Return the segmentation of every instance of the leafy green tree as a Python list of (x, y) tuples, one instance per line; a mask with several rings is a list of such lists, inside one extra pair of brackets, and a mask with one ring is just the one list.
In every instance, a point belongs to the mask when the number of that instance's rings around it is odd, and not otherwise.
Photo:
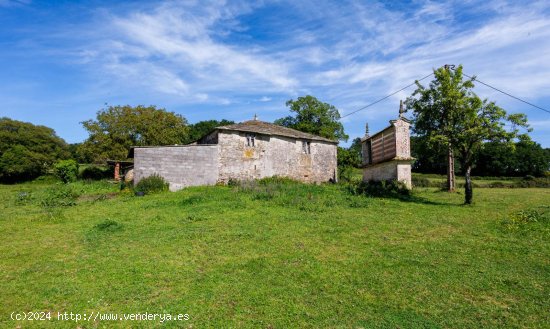
[(290, 100), (286, 102), (286, 106), (296, 115), (290, 116), (276, 120), (275, 124), (291, 128), (323, 137), (335, 140), (343, 141), (347, 141), (349, 136), (345, 134), (343, 125), (339, 122), (340, 116), (338, 109), (334, 106), (330, 104), (322, 102), (312, 96), (308, 95), (294, 100)]
[[(499, 141), (503, 143), (512, 143), (514, 138), (520, 137), (518, 127), (528, 127), (525, 114), (507, 114), (505, 110), (486, 100), (482, 100), (470, 90), (474, 87), (474, 79), (463, 81), (461, 65), (455, 71), (444, 67), (434, 71), (435, 80), (430, 84), (430, 88), (425, 88), (417, 83), (418, 88), (407, 101), (407, 107), (413, 109), (414, 121), (414, 131), (420, 135), (426, 137), (429, 143), (447, 146), (449, 150), (457, 152), (465, 175), (465, 203), (470, 204), (473, 199), (473, 194), (471, 178), (471, 171), (475, 161), (475, 156), (480, 150), (485, 141)], [(507, 121), (513, 125), (511, 130), (507, 131), (504, 127)], [(521, 138), (527, 138), (524, 134)]]
[(338, 147), (337, 152), (337, 162), (339, 167), (346, 167), (346, 166), (358, 168), (360, 167), (362, 162), (361, 147), (361, 138), (355, 138), (349, 148)]
[(543, 176), (550, 168), (550, 154), (537, 143), (527, 140), (522, 140), (515, 144), (514, 153), (513, 172), (510, 172), (510, 176), (525, 176), (529, 175), (534, 176)]
[(44, 126), (34, 125), (30, 123), (18, 121), (7, 118), (0, 118), (0, 182), (9, 183), (13, 183), (27, 180), (31, 180), (46, 173), (53, 163), (60, 159), (64, 159), (70, 157), (67, 145), (64, 140), (57, 136), (54, 130)]
[(352, 143), (349, 148), (350, 152), (352, 153), (353, 157), (355, 160), (354, 167), (360, 167), (362, 163), (362, 149), (361, 138), (357, 137), (353, 139)]
[(416, 172), (425, 173), (430, 173), (445, 174), (447, 171), (447, 163), (445, 160), (447, 156), (447, 148), (439, 145), (430, 144), (424, 136), (411, 136), (411, 156), (415, 158), (412, 169)]
[(189, 132), (187, 142), (190, 143), (196, 141), (207, 134), (215, 129), (216, 127), (229, 125), (236, 123), (233, 121), (223, 119), (220, 121), (216, 120), (212, 120), (200, 121), (194, 124), (189, 125)]
[(111, 106), (98, 112), (96, 119), (82, 122), (82, 124), (89, 134), (89, 138), (80, 147), (80, 152), (83, 157), (92, 159), (96, 162), (103, 162), (108, 159), (125, 159), (131, 146), (148, 146), (182, 144), (187, 140), (189, 130), (186, 119), (180, 115), (163, 109), (158, 109), (154, 106), (138, 106), (134, 107), (126, 105), (127, 106)]
[[(475, 165), (472, 170), (472, 174), (478, 176), (524, 176), (528, 175), (537, 176), (543, 176), (550, 166), (550, 156), (539, 144), (529, 140), (521, 140), (516, 143), (485, 142), (475, 156)], [(412, 169), (416, 172), (444, 174), (446, 169), (446, 164), (444, 160), (446, 156), (446, 152), (443, 148), (439, 149), (433, 146), (429, 148), (424, 138), (414, 135), (411, 139), (411, 150), (412, 156), (416, 159)], [(456, 170), (460, 170), (460, 166), (457, 163)]]
[(452, 142), (453, 135), (461, 121), (461, 116), (465, 108), (469, 106), (469, 99), (473, 94), (472, 89), (474, 85), (472, 80), (463, 81), (462, 72), (462, 65), (455, 70), (452, 70), (445, 66), (434, 71), (435, 78), (431, 82), (428, 88), (421, 85), (418, 81), (416, 82), (417, 88), (412, 95), (406, 102), (407, 110), (412, 109), (414, 114), (413, 131), (415, 135), (426, 137), (425, 141), (428, 147), (442, 148), (446, 148), (447, 152), (447, 187), (449, 191), (454, 191), (455, 187), (455, 160)]
[[(456, 128), (456, 136), (453, 137), (451, 143), (458, 150), (465, 177), (465, 203), (468, 204), (472, 203), (473, 195), (471, 176), (471, 171), (475, 161), (475, 155), (481, 148), (484, 141), (499, 141), (505, 143), (512, 143), (514, 138), (520, 135), (517, 127), (528, 127), (527, 122), (527, 117), (523, 114), (512, 114), (508, 115), (505, 110), (499, 107), (493, 102), (482, 100), (474, 94), (469, 100), (470, 106), (465, 107), (465, 111), (462, 117), (462, 123)], [(513, 127), (509, 132), (504, 127), (506, 121), (511, 122)]]

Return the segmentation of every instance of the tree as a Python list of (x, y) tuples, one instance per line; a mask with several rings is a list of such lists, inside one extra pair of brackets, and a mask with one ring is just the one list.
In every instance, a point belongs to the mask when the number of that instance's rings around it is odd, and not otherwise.
[[(471, 179), (471, 170), (474, 163), (474, 156), (479, 151), (482, 146), (484, 141), (499, 141), (505, 143), (512, 143), (513, 139), (519, 136), (519, 130), (515, 127), (528, 127), (527, 122), (527, 117), (523, 114), (512, 114), (508, 115), (505, 110), (486, 100), (482, 100), (474, 94), (469, 100), (470, 105), (466, 107), (462, 117), (462, 122), (456, 131), (457, 135), (452, 140), (451, 144), (455, 145), (460, 155), (461, 162), (465, 176), (465, 203), (468, 204), (472, 203), (473, 193)], [(513, 128), (509, 131), (504, 129), (505, 124), (504, 120), (512, 123)]]
[[(446, 148), (447, 152), (447, 187), (450, 192), (454, 191), (455, 187), (455, 168), (453, 148), (451, 142), (454, 133), (461, 120), (461, 115), (468, 104), (468, 100), (472, 93), (471, 89), (474, 87), (473, 80), (462, 81), (462, 65), (455, 70), (451, 70), (446, 66), (433, 71), (435, 78), (430, 84), (429, 88), (426, 88), (416, 81), (417, 88), (412, 95), (406, 102), (407, 110), (412, 109), (415, 116), (413, 124), (413, 131), (416, 135), (429, 137), (426, 140), (429, 147)], [(430, 136), (434, 132), (438, 132), (434, 136)]]
[(111, 106), (98, 112), (96, 119), (82, 122), (82, 124), (89, 134), (88, 138), (79, 148), (80, 152), (84, 158), (90, 158), (97, 162), (103, 162), (108, 159), (125, 159), (131, 146), (149, 146), (183, 144), (188, 138), (189, 129), (185, 118), (178, 114), (151, 106), (146, 107), (140, 106), (132, 107), (128, 106)]
[(413, 171), (423, 173), (429, 173), (446, 174), (448, 162), (447, 164), (446, 160), (448, 153), (447, 147), (430, 143), (425, 136), (411, 136), (411, 155), (415, 160), (412, 166)]
[[(427, 90), (418, 83), (418, 89), (407, 101), (408, 107), (413, 109), (414, 121), (414, 131), (426, 136), (429, 142), (439, 145), (447, 145), (450, 151), (457, 150), (465, 177), (465, 203), (470, 204), (473, 199), (473, 193), (471, 179), (471, 171), (475, 161), (475, 157), (485, 141), (498, 141), (504, 143), (512, 143), (513, 139), (517, 137), (528, 139), (527, 135), (520, 135), (517, 127), (527, 127), (527, 120), (524, 114), (508, 114), (494, 103), (487, 100), (482, 100), (471, 90), (474, 86), (475, 78), (464, 82), (462, 76), (462, 66), (459, 66), (456, 70), (452, 71), (447, 68), (441, 68), (434, 71), (435, 79)], [(510, 122), (513, 126), (508, 132), (505, 128), (505, 122)], [(418, 100), (413, 97), (419, 95)]]
[(361, 147), (361, 138), (355, 138), (349, 148), (345, 148), (339, 146), (337, 150), (337, 162), (339, 167), (352, 167), (359, 168), (362, 162)]
[(295, 116), (289, 116), (276, 120), (275, 124), (291, 128), (323, 137), (335, 140), (343, 141), (347, 141), (349, 136), (345, 134), (343, 125), (339, 122), (340, 116), (338, 109), (334, 106), (320, 101), (312, 96), (308, 95), (294, 100), (290, 100), (286, 102), (286, 106), (289, 107), (291, 112), (295, 113)]
[(476, 175), (487, 176), (543, 176), (550, 166), (550, 158), (544, 149), (539, 144), (529, 140), (520, 140), (518, 143), (511, 144), (496, 142), (489, 142), (484, 144), (476, 158), (476, 166), (473, 170)]
[(229, 125), (235, 122), (223, 119), (221, 121), (215, 120), (200, 121), (194, 124), (189, 125), (189, 132), (188, 136), (187, 143), (190, 143), (196, 141), (202, 137), (215, 129), (216, 127)]
[[(484, 142), (482, 146), (475, 156), (475, 166), (472, 170), (472, 174), (476, 176), (543, 176), (550, 166), (550, 156), (545, 149), (541, 147), (538, 143), (528, 140), (521, 140), (515, 143), (490, 142)], [(411, 154), (416, 159), (413, 165), (414, 172), (431, 173), (436, 173), (440, 174), (445, 173), (446, 168), (446, 164), (444, 160), (446, 156), (445, 150), (439, 149), (433, 145), (428, 147), (424, 137), (416, 136), (411, 137)], [(461, 170), (460, 166), (456, 165), (456, 170)]]
[(537, 143), (529, 140), (521, 140), (514, 145), (514, 153), (513, 171), (515, 174), (510, 173), (510, 176), (525, 176), (529, 175), (534, 176), (543, 176), (550, 168), (550, 154)]
[(44, 126), (34, 125), (30, 123), (18, 121), (7, 118), (0, 118), (0, 182), (7, 183), (13, 183), (27, 180), (31, 180), (46, 173), (53, 163), (60, 159), (65, 159), (70, 157), (67, 145), (64, 140), (57, 136), (54, 130)]

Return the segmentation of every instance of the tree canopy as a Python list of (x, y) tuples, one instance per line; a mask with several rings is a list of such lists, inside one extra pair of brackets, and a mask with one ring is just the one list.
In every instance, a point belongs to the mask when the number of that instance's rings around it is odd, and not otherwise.
[(196, 141), (216, 128), (217, 127), (233, 124), (236, 122), (223, 119), (221, 121), (215, 120), (210, 120), (200, 121), (194, 124), (189, 125), (188, 143)]
[[(516, 137), (520, 137), (525, 140), (528, 136), (519, 134), (519, 127), (527, 127), (527, 120), (525, 114), (508, 114), (494, 103), (487, 100), (481, 100), (472, 90), (475, 78), (463, 82), (462, 65), (455, 70), (451, 70), (447, 66), (433, 71), (435, 78), (427, 89), (417, 82), (418, 87), (411, 97), (407, 99), (407, 107), (413, 111), (413, 131), (421, 136), (425, 137), (428, 144), (447, 145), (449, 149), (457, 152), (465, 175), (465, 203), (471, 203), (473, 196), (471, 180), (471, 170), (476, 160), (475, 156), (480, 150), (484, 142), (493, 141), (511, 144)], [(511, 124), (512, 128), (508, 130), (504, 127), (507, 122)]]
[(185, 118), (178, 114), (151, 106), (138, 106), (134, 107), (126, 105), (127, 106), (110, 106), (106, 109), (100, 110), (97, 114), (96, 120), (88, 120), (81, 123), (89, 134), (88, 138), (80, 147), (79, 152), (89, 159), (93, 159), (94, 162), (100, 162), (110, 159), (125, 159), (131, 146), (149, 146), (183, 144), (188, 140), (189, 127)]
[(291, 99), (286, 102), (286, 105), (295, 116), (289, 116), (277, 120), (273, 123), (334, 140), (347, 141), (349, 136), (345, 134), (343, 125), (339, 122), (340, 116), (338, 109), (334, 106), (330, 104), (322, 102), (312, 96), (308, 95), (303, 97), (299, 97), (295, 100)]
[(338, 147), (337, 152), (337, 161), (339, 167), (352, 167), (359, 168), (362, 162), (361, 145), (361, 138), (357, 137), (357, 138), (353, 139), (352, 143), (349, 148)]
[(59, 159), (64, 159), (70, 157), (67, 145), (64, 140), (57, 136), (54, 130), (50, 128), (25, 122), (18, 121), (7, 118), (0, 118), (0, 182), (11, 183), (33, 179), (45, 173), (51, 166), (55, 162)]

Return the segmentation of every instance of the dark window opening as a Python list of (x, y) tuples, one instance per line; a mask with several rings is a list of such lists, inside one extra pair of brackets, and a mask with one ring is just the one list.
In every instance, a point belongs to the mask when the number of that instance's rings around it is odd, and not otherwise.
[(254, 134), (248, 134), (247, 133), (246, 138), (247, 143), (246, 141), (248, 147), (255, 147), (255, 141), (256, 135)]
[(311, 153), (311, 149), (310, 142), (308, 141), (302, 141), (302, 149), (304, 154), (309, 154)]

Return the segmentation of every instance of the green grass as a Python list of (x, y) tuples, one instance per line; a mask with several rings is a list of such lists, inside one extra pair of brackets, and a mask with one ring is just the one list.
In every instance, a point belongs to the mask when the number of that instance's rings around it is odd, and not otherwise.
[[(472, 176), (472, 183), (474, 188), (514, 188), (537, 187), (550, 187), (550, 176), (525, 178), (523, 177), (492, 177)], [(447, 179), (446, 175), (430, 174), (412, 173), (413, 185), (428, 187), (445, 187)], [(456, 176), (456, 184), (457, 188), (462, 189), (464, 188), (464, 176)]]
[[(550, 327), (550, 189), (475, 189), (473, 206), (462, 206), (463, 195), (440, 192), (435, 189), (417, 189), (411, 198), (400, 200), (349, 195), (340, 185), (304, 185), (287, 182), (226, 187), (200, 187), (140, 197), (118, 192), (118, 187), (104, 182), (88, 183), (78, 182), (70, 185), (71, 193), (59, 192), (59, 185), (45, 184), (0, 185), (0, 327), (59, 328), (240, 327), (288, 328), (299, 327), (432, 328), (519, 328)], [(185, 322), (108, 322), (10, 321), (12, 311), (145, 313), (189, 313), (190, 319)], [(53, 204), (45, 202), (54, 192), (67, 202)]]

